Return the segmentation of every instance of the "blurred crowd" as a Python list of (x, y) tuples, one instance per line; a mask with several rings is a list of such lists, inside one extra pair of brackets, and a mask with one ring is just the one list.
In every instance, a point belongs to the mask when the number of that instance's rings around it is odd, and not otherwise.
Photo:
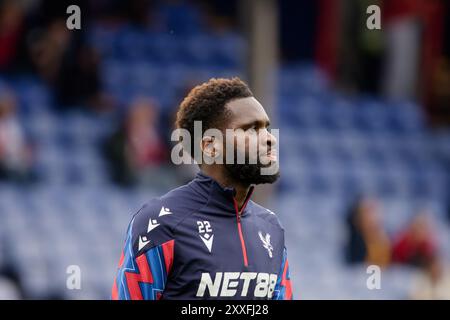
[(17, 101), (14, 93), (6, 88), (0, 88), (0, 179), (5, 180), (12, 180), (24, 182), (31, 180), (33, 177), (33, 153), (31, 145), (27, 141), (22, 128), (16, 116)]
[[(137, 95), (124, 104), (105, 92), (99, 72), (102, 56), (88, 40), (89, 26), (96, 24), (104, 25), (111, 29), (130, 26), (150, 32), (165, 32), (179, 35), (194, 34), (202, 30), (219, 33), (235, 26), (235, 1), (182, 1), (178, 0), (164, 1), (135, 0), (129, 1), (51, 1), (45, 0), (29, 1), (1, 0), (0, 5), (0, 75), (9, 78), (24, 74), (34, 74), (53, 92), (54, 109), (59, 112), (82, 109), (89, 112), (113, 114), (117, 120), (117, 128), (105, 141), (102, 148), (112, 181), (125, 186), (140, 184), (147, 185), (158, 181), (164, 185), (164, 181), (175, 181), (171, 177), (172, 170), (165, 170), (169, 165), (169, 140), (174, 114), (163, 114), (158, 99), (149, 95)], [(0, 131), (0, 179), (27, 181), (34, 181), (32, 149), (15, 115), (19, 106), (13, 89), (4, 84), (0, 91), (1, 124)], [(75, 3), (81, 7), (82, 30), (71, 31), (66, 27), (67, 7)], [(154, 179), (158, 173), (165, 179)]]
[[(158, 113), (159, 103), (154, 97), (136, 97), (124, 104), (103, 89), (99, 71), (102, 56), (86, 38), (90, 25), (101, 23), (113, 29), (127, 24), (151, 32), (157, 31), (172, 34), (194, 34), (202, 30), (218, 34), (225, 30), (239, 27), (236, 1), (185, 1), (181, 0), (159, 1), (142, 0), (122, 1), (77, 1), (82, 10), (82, 30), (71, 31), (66, 28), (66, 9), (73, 1), (23, 0), (1, 0), (0, 5), (0, 73), (6, 77), (31, 72), (51, 88), (54, 95), (54, 107), (60, 111), (83, 108), (97, 112), (114, 112), (119, 120), (117, 131), (105, 145), (106, 159), (112, 168), (126, 168), (120, 178), (112, 171), (113, 181), (132, 184), (140, 174), (135, 173), (146, 167), (143, 163), (150, 162), (154, 165), (167, 162), (169, 130), (172, 126), (173, 114)], [(445, 121), (450, 107), (450, 55), (449, 4), (440, 0), (393, 0), (387, 1), (345, 0), (302, 2), (279, 1), (282, 61), (307, 59), (314, 60), (335, 80), (336, 87), (346, 92), (360, 92), (391, 97), (418, 99), (432, 111), (429, 116), (438, 115), (438, 121)], [(381, 6), (382, 30), (369, 30), (364, 26), (367, 18), (366, 8), (370, 3)], [(14, 92), (5, 88), (1, 94), (2, 104), (2, 119), (14, 119)], [(19, 162), (20, 172), (28, 171), (32, 161), (30, 152), (10, 150)], [(26, 141), (17, 122), (9, 121), (1, 131), (10, 131), (25, 146)], [(135, 155), (137, 135), (146, 141), (139, 141), (140, 147), (148, 145), (153, 140), (151, 150), (141, 151), (149, 156)], [(136, 113), (145, 113), (148, 121), (136, 122)], [(135, 125), (140, 133), (146, 125), (147, 134), (136, 133)], [(5, 172), (1, 176), (16, 176), (17, 172), (10, 175)], [(146, 157), (145, 161), (134, 159)]]
[(347, 215), (347, 232), (348, 238), (345, 250), (346, 263), (353, 264), (363, 263), (369, 265), (375, 265), (385, 269), (394, 264), (411, 266), (418, 269), (418, 275), (411, 289), (410, 298), (415, 299), (450, 299), (450, 270), (443, 260), (441, 249), (435, 237), (434, 222), (431, 213), (425, 210), (418, 211), (402, 230), (395, 234), (389, 235), (383, 224), (380, 205), (376, 200), (361, 196), (350, 208)]
[[(282, 56), (285, 60), (294, 60), (299, 58), (315, 60), (334, 81), (336, 88), (350, 94), (359, 93), (382, 96), (391, 99), (402, 99), (406, 98), (416, 100), (426, 107), (430, 123), (437, 125), (444, 123), (448, 124), (450, 120), (450, 19), (450, 5), (448, 1), (438, 0), (321, 0), (319, 1), (280, 1), (282, 9), (281, 16), (281, 34)], [(369, 29), (365, 23), (374, 12), (367, 13), (367, 7), (376, 4), (380, 9), (380, 29)]]

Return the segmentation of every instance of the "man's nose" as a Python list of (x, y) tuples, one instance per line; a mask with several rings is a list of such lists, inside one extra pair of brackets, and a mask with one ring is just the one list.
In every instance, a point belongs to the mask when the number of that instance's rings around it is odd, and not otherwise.
[(271, 132), (266, 129), (265, 128), (264, 134), (264, 138), (267, 145), (271, 147), (275, 147), (277, 144), (277, 139)]

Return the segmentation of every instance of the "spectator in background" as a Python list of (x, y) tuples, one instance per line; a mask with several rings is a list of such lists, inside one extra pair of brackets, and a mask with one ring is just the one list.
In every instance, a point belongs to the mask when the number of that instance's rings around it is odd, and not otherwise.
[(110, 164), (111, 174), (114, 181), (122, 185), (145, 184), (159, 181), (156, 177), (163, 171), (161, 166), (166, 163), (167, 157), (167, 149), (158, 131), (158, 110), (153, 100), (143, 97), (139, 97), (133, 101), (128, 110), (124, 121), (120, 127), (106, 142), (104, 150), (106, 158)]
[(438, 255), (433, 255), (426, 263), (423, 271), (420, 272), (414, 281), (410, 295), (410, 299), (418, 299), (422, 300), (426, 299), (437, 300), (450, 300), (450, 271), (447, 269)]
[(131, 1), (121, 2), (121, 9), (124, 20), (135, 26), (138, 26), (144, 28), (151, 27), (152, 23), (153, 15), (153, 8), (154, 2), (149, 0), (129, 0)]
[(422, 23), (420, 18), (421, 12), (424, 8), (423, 2), (430, 0), (391, 0), (389, 1), (384, 1), (383, 16), (385, 20), (386, 62), (384, 66), (383, 89), (383, 94), (390, 98), (417, 98), (418, 86), (421, 48), (423, 44)]
[[(52, 88), (55, 95), (57, 108), (64, 110), (76, 107), (88, 108), (98, 111), (109, 110), (115, 103), (102, 92), (99, 70), (100, 57), (93, 47), (86, 42), (90, 28), (83, 27), (79, 30), (69, 30), (66, 25), (66, 20), (68, 16), (66, 12), (67, 7), (73, 3), (69, 0), (54, 1), (42, 0), (36, 4), (35, 9), (31, 11), (27, 20), (26, 36), (25, 56), (34, 71)], [(88, 6), (89, 2), (81, 0), (77, 2), (83, 13), (82, 24), (87, 26), (90, 22)]]
[(441, 56), (436, 59), (436, 64), (431, 71), (431, 80), (429, 84), (429, 96), (428, 98), (430, 103), (429, 107), (432, 123), (437, 125), (442, 124), (450, 124), (450, 43), (450, 5), (449, 1), (443, 2), (444, 8), (442, 11), (444, 24), (442, 34), (443, 40)]
[(61, 18), (50, 22), (42, 29), (35, 29), (35, 35), (30, 39), (29, 48), (30, 59), (36, 71), (40, 77), (49, 83), (53, 84), (56, 82), (57, 76), (60, 70), (64, 54), (68, 48), (71, 40), (71, 32), (67, 29), (65, 20)]
[[(437, 124), (446, 123), (450, 123), (450, 56), (449, 52), (449, 58), (443, 56), (438, 62), (438, 66), (435, 68), (431, 91), (431, 97), (430, 97), (432, 105), (430, 106), (432, 113), (431, 115), (433, 123)], [(449, 32), (449, 38), (450, 36), (450, 30)]]
[(110, 110), (113, 105), (113, 100), (102, 91), (99, 70), (100, 57), (96, 51), (91, 47), (83, 43), (82, 39), (74, 38), (71, 45), (71, 49), (65, 52), (55, 81), (56, 97), (60, 108), (66, 109), (75, 106), (89, 107), (91, 110), (100, 111)]
[(386, 267), (390, 263), (391, 249), (391, 243), (382, 225), (378, 211), (377, 203), (373, 200), (365, 199), (359, 199), (350, 210), (347, 219), (347, 223), (349, 235), (348, 242), (346, 249), (346, 257), (348, 263), (365, 263), (382, 267)]
[[(338, 76), (336, 84), (341, 89), (347, 92), (352, 93), (356, 91), (372, 94), (378, 94), (380, 91), (381, 72), (384, 61), (384, 55), (385, 45), (382, 30), (371, 30), (366, 28), (367, 12), (368, 5), (377, 5), (382, 7), (383, 1), (379, 0), (349, 0), (347, 1), (341, 1), (341, 25), (342, 30), (339, 38), (341, 42), (338, 53), (339, 57), (337, 66)], [(328, 5), (326, 1), (323, 2)]]
[(27, 181), (32, 178), (32, 155), (30, 146), (27, 144), (24, 133), (16, 117), (16, 100), (14, 95), (8, 88), (0, 88), (0, 179), (4, 180), (23, 181)]
[(81, 31), (70, 31), (67, 29), (65, 19), (61, 18), (56, 18), (48, 23), (39, 36), (35, 37), (30, 46), (30, 52), (31, 60), (37, 72), (46, 82), (52, 86), (55, 92), (58, 107), (63, 110), (74, 107), (88, 107), (91, 109), (99, 111), (110, 108), (114, 103), (106, 95), (102, 93), (99, 72), (99, 65), (100, 59), (96, 51), (91, 47), (86, 44)]
[(0, 1), (0, 72), (10, 71), (13, 66), (15, 58), (18, 53), (19, 44), (23, 33), (24, 16), (23, 9), (18, 1), (7, 0), (7, 1)]
[(394, 243), (393, 250), (393, 262), (421, 267), (429, 265), (430, 261), (436, 254), (436, 244), (428, 215), (426, 212), (422, 212), (415, 216), (405, 230), (400, 233)]

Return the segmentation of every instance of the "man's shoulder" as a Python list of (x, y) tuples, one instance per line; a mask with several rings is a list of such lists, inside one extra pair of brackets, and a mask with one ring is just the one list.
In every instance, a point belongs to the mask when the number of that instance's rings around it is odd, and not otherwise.
[(258, 218), (263, 220), (267, 223), (271, 224), (277, 228), (282, 232), (284, 232), (284, 228), (280, 222), (280, 221), (276, 213), (260, 205), (253, 201), (250, 201), (252, 213)]
[[(193, 212), (204, 203), (204, 199), (196, 194), (189, 185), (183, 185), (159, 197), (152, 198), (142, 206), (140, 210), (133, 216), (131, 224), (132, 232), (135, 243), (150, 241), (155, 245), (174, 239), (177, 225), (186, 217)], [(144, 245), (137, 245), (138, 248)]]
[(171, 215), (173, 219), (178, 221), (204, 203), (204, 199), (200, 196), (187, 184), (174, 189), (159, 197), (152, 198), (142, 206), (140, 210), (135, 214), (135, 218), (143, 219), (147, 219), (151, 218), (155, 219)]

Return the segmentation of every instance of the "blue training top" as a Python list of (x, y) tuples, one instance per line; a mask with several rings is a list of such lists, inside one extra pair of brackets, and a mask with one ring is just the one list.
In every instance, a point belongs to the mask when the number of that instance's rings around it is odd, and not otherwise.
[(235, 299), (292, 299), (292, 292), (284, 234), (284, 230), (273, 212), (249, 200), (253, 190), (252, 186), (240, 212), (234, 197), (236, 191), (232, 188), (224, 188), (214, 180), (201, 172), (191, 182), (145, 204), (133, 217), (128, 228), (124, 249), (122, 253), (112, 291), (112, 299)]

